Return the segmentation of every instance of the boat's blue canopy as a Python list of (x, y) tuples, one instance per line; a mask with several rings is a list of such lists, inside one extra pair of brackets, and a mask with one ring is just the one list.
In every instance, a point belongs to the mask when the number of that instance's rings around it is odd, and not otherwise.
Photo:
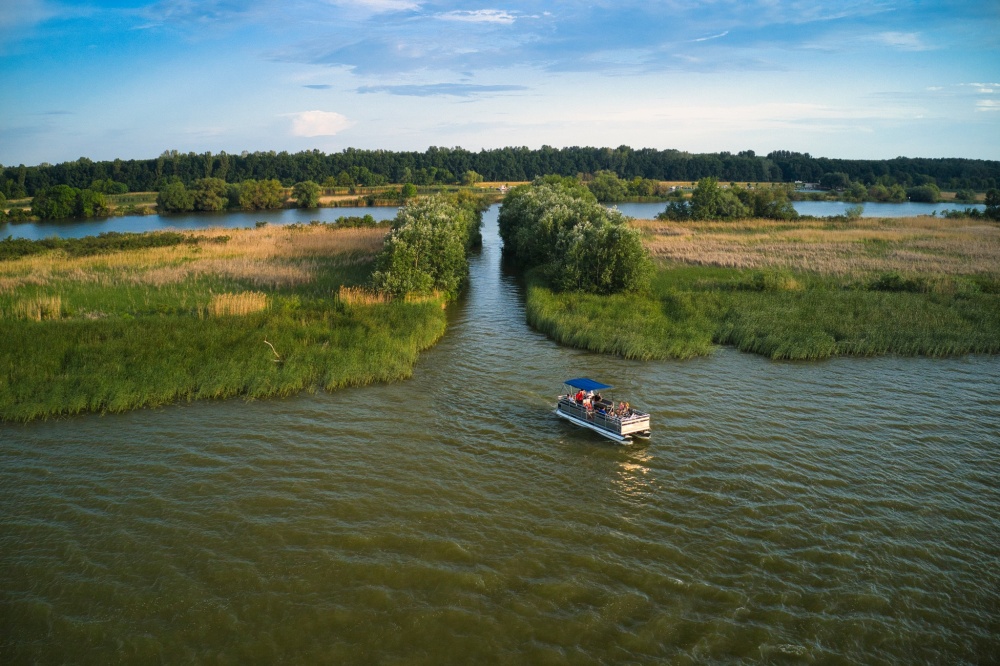
[(588, 378), (577, 378), (575, 379), (565, 380), (564, 383), (574, 388), (587, 391), (593, 391), (613, 388), (612, 386), (601, 383)]

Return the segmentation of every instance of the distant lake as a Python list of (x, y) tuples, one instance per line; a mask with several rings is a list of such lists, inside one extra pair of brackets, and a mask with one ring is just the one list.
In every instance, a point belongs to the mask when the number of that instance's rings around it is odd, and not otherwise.
[[(0, 224), (0, 239), (8, 236), (37, 240), (54, 236), (68, 238), (84, 237), (107, 232), (142, 232), (172, 229), (188, 231), (209, 228), (238, 228), (251, 227), (260, 221), (281, 225), (297, 223), (306, 224), (314, 220), (331, 222), (342, 216), (362, 216), (369, 214), (377, 220), (393, 219), (398, 211), (397, 207), (345, 207), (310, 209), (284, 209), (250, 212), (191, 213), (183, 214), (115, 217), (95, 220), (46, 222), (18, 224)], [(883, 203), (865, 203), (863, 217), (901, 217), (936, 214), (949, 210), (963, 210), (968, 207), (984, 210), (984, 205), (944, 203), (931, 204), (906, 202), (901, 204)], [(842, 215), (852, 203), (823, 201), (825, 202), (794, 202), (794, 206), (800, 214), (820, 217)], [(624, 214), (640, 219), (652, 219), (666, 208), (665, 202), (653, 203), (621, 203), (614, 206)]]
[(341, 217), (372, 215), (376, 220), (392, 219), (397, 215), (398, 207), (341, 207), (335, 208), (301, 209), (294, 208), (246, 212), (193, 213), (169, 215), (128, 216), (86, 220), (73, 220), (17, 224), (0, 224), (0, 238), (10, 236), (35, 240), (51, 237), (76, 238), (110, 232), (128, 232), (137, 233), (149, 231), (174, 230), (187, 231), (210, 228), (238, 228), (253, 227), (260, 221), (280, 225), (299, 223), (307, 224), (312, 221), (332, 222)]
[[(865, 203), (862, 216), (879, 218), (886, 217), (905, 217), (935, 214), (939, 215), (948, 210), (963, 210), (967, 208), (985, 210), (984, 204), (926, 203), (905, 202), (907, 203)], [(858, 204), (836, 201), (799, 201), (792, 203), (799, 214), (820, 217), (843, 215), (848, 208)], [(666, 208), (666, 203), (621, 203), (616, 206), (624, 214), (640, 219), (651, 219)]]

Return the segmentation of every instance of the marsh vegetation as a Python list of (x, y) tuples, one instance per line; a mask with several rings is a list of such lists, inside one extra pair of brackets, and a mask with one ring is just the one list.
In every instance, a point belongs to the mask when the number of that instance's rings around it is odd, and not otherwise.
[(257, 398), (398, 379), (409, 375), (419, 351), (435, 342), (445, 331), (441, 297), (383, 299), (362, 297), (386, 230), (366, 227), (339, 229), (333, 224), (202, 231), (179, 243), (136, 249), (112, 249), (79, 255), (59, 247), (0, 262), (0, 333), (6, 342), (0, 350), (0, 419), (26, 420), (87, 411), (114, 412), (184, 400), (238, 396)]
[(658, 268), (648, 291), (639, 295), (605, 297), (569, 292), (557, 293), (529, 274), (527, 313), (531, 324), (562, 343), (632, 358), (681, 358), (707, 354), (719, 343), (778, 359), (819, 359), (841, 354), (858, 355), (902, 354), (936, 356), (1000, 351), (1000, 227), (979, 221), (920, 217), (888, 219), (695, 222), (636, 221)]

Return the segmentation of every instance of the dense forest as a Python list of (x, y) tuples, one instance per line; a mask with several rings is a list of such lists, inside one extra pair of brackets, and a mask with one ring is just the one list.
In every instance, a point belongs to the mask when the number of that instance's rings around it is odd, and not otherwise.
[(317, 150), (294, 153), (282, 152), (202, 153), (166, 151), (155, 159), (96, 161), (85, 158), (54, 165), (4, 166), (0, 175), (0, 193), (9, 199), (33, 196), (39, 191), (59, 184), (84, 189), (101, 180), (121, 183), (131, 192), (160, 190), (166, 183), (178, 180), (188, 186), (201, 178), (219, 178), (229, 183), (276, 179), (288, 188), (296, 182), (309, 181), (371, 186), (389, 182), (428, 185), (457, 182), (470, 171), (489, 181), (523, 181), (547, 174), (570, 176), (610, 171), (625, 179), (641, 178), (675, 181), (694, 181), (711, 176), (723, 182), (819, 182), (827, 173), (845, 174), (850, 180), (868, 184), (914, 186), (933, 184), (943, 189), (985, 189), (1000, 187), (1000, 161), (953, 158), (896, 158), (888, 160), (850, 160), (813, 157), (807, 153), (776, 151), (761, 157), (750, 151), (696, 154), (675, 150), (579, 147), (543, 148), (511, 147), (474, 152), (460, 148), (431, 147), (423, 152), (348, 149), (330, 155)]

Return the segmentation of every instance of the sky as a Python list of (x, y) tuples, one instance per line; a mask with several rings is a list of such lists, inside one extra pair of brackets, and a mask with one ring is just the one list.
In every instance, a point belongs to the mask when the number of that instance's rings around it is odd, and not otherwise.
[(166, 150), (190, 152), (375, 149), (423, 151), (432, 146), (478, 149), (508, 146), (628, 146), (696, 152), (789, 150), (837, 158), (950, 157), (1000, 160), (1000, 1), (805, 0), (616, 0), (570, 1), (496, 0), (459, 2), (430, 0), (83, 0), (0, 0), (0, 165), (55, 163), (86, 157), (94, 160), (154, 158)]

